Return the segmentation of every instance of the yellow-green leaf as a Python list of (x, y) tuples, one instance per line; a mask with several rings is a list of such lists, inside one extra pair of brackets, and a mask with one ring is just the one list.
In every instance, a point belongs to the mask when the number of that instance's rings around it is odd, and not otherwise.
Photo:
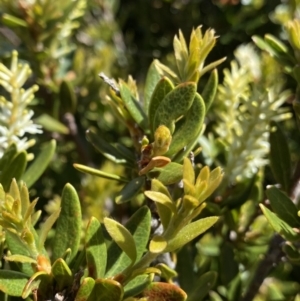
[(131, 233), (122, 225), (116, 221), (112, 219), (106, 218), (104, 218), (104, 224), (106, 229), (112, 238), (123, 251), (130, 259), (133, 265), (134, 261), (135, 262), (137, 255), (135, 242)]
[(211, 217), (203, 218), (191, 223), (187, 225), (177, 233), (175, 237), (169, 241), (168, 240), (168, 245), (166, 249), (165, 248), (165, 252), (169, 252), (174, 251), (179, 248), (186, 244), (210, 228), (218, 221), (219, 217), (213, 216)]

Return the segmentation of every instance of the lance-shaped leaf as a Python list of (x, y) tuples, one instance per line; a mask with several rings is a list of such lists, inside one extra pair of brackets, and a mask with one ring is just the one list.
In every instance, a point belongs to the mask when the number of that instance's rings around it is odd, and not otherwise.
[(299, 241), (300, 237), (299, 233), (295, 232), (291, 226), (281, 219), (274, 213), (262, 204), (259, 205), (263, 213), (274, 230), (284, 238), (287, 240), (292, 241)]
[[(135, 244), (137, 252), (137, 256), (136, 260), (139, 260), (146, 249), (148, 242), (150, 233), (151, 215), (150, 210), (145, 206), (138, 209), (131, 217), (127, 222), (125, 226), (130, 232), (135, 240)], [(117, 244), (113, 241), (110, 245), (107, 252), (108, 256), (106, 277), (111, 277), (119, 273), (123, 270), (130, 265), (131, 261), (125, 253), (119, 248)]]
[(218, 84), (218, 74), (217, 69), (214, 69), (211, 73), (202, 93), (202, 97), (204, 101), (206, 110), (206, 112), (208, 111), (216, 95)]
[(27, 187), (25, 183), (24, 182), (21, 186), (20, 193), (21, 202), (22, 216), (24, 216), (30, 205), (30, 201), (29, 194)]
[(61, 212), (56, 225), (56, 231), (53, 243), (53, 259), (55, 260), (61, 257), (69, 247), (71, 251), (69, 262), (76, 256), (80, 243), (80, 238), (82, 223), (82, 219), (80, 201), (78, 197), (77, 193), (74, 187), (70, 184), (66, 184), (64, 188), (62, 193), (61, 204)]
[(52, 228), (54, 224), (60, 215), (61, 209), (58, 209), (51, 214), (41, 226), (38, 238), (38, 250), (41, 252), (43, 250), (45, 242), (47, 238), (49, 232)]
[(8, 194), (9, 193), (15, 201), (15, 203), (13, 207), (14, 212), (18, 215), (22, 214), (21, 213), (21, 206), (17, 206), (20, 208), (16, 208), (16, 204), (20, 205), (20, 199), (21, 201), (20, 194), (20, 193), (18, 185), (15, 179), (13, 179), (10, 184), (9, 190)]
[(124, 293), (123, 288), (120, 283), (114, 280), (110, 279), (96, 279), (95, 281), (95, 285), (93, 289), (93, 295), (96, 297), (92, 300), (99, 301), (119, 301), (123, 300), (123, 297)]
[(3, 24), (7, 25), (9, 27), (22, 27), (26, 28), (28, 27), (28, 23), (25, 20), (14, 16), (6, 13), (5, 12), (2, 16), (2, 20)]
[(201, 96), (197, 92), (191, 107), (186, 114), (183, 119), (179, 121), (175, 131), (172, 137), (172, 141), (169, 150), (166, 155), (172, 156), (188, 145), (192, 142), (196, 140), (200, 134), (204, 119), (206, 108), (205, 110), (205, 105), (203, 100)]
[(214, 271), (210, 271), (200, 276), (200, 278), (196, 280), (197, 286), (196, 284), (193, 290), (189, 295), (188, 301), (198, 301), (203, 300), (208, 293), (214, 286), (216, 282), (218, 274)]
[(145, 112), (148, 112), (148, 108), (150, 103), (150, 100), (158, 82), (161, 78), (161, 75), (156, 65), (156, 61), (158, 60), (154, 60), (151, 64), (148, 70), (145, 83), (144, 94), (144, 106)]
[(3, 258), (7, 261), (15, 262), (26, 263), (31, 263), (36, 264), (36, 260), (31, 257), (30, 257), (23, 255), (9, 255), (11, 256), (6, 256)]
[(0, 171), (2, 171), (5, 167), (10, 166), (11, 163), (14, 157), (16, 156), (17, 152), (17, 148), (15, 144), (13, 143), (6, 149), (3, 155), (0, 160)]
[(178, 182), (182, 179), (183, 173), (183, 168), (182, 164), (177, 163), (173, 162), (170, 162), (169, 164), (162, 168), (154, 168), (151, 172), (150, 170), (149, 174), (151, 178), (156, 178), (165, 185), (170, 185)]
[(266, 34), (264, 37), (266, 42), (275, 50), (279, 53), (286, 54), (290, 51), (289, 50), (287, 46), (274, 36), (270, 34)]
[(72, 272), (66, 263), (62, 258), (58, 258), (53, 264), (51, 270), (51, 272), (57, 284), (58, 289), (59, 291), (63, 290), (63, 288), (70, 286), (72, 286), (71, 285), (73, 281), (73, 277)]
[(122, 225), (116, 221), (108, 218), (104, 218), (104, 224), (106, 228), (106, 229), (112, 238), (116, 243), (122, 250), (130, 259), (132, 264), (135, 262), (137, 255), (136, 247), (134, 239), (131, 233)]
[(178, 232), (174, 238), (169, 241), (168, 240), (168, 245), (166, 249), (165, 248), (165, 252), (170, 252), (175, 250), (181, 247), (198, 236), (203, 233), (211, 227), (217, 222), (218, 218), (219, 217), (213, 216), (211, 217), (203, 218), (189, 224), (183, 228)]
[(62, 113), (69, 112), (73, 114), (75, 113), (77, 106), (77, 100), (76, 95), (74, 91), (74, 88), (70, 82), (63, 80), (61, 83), (59, 90), (59, 96), (60, 100), (61, 108)]
[[(169, 208), (164, 205), (160, 203), (156, 202), (156, 205), (159, 216), (161, 221), (164, 228), (165, 230), (168, 226), (172, 216), (172, 212)], [(156, 179), (153, 179), (151, 182), (151, 191), (154, 191), (159, 192), (164, 194), (171, 199), (172, 199), (170, 194), (167, 188), (163, 183)]]
[(69, 134), (69, 129), (62, 123), (56, 119), (51, 116), (47, 114), (43, 114), (39, 116), (39, 117), (35, 119), (36, 123), (40, 124), (45, 129), (51, 132), (55, 132), (66, 135)]
[(176, 206), (170, 198), (165, 194), (160, 192), (152, 191), (148, 190), (150, 191), (145, 191), (145, 196), (152, 200), (153, 201), (162, 204), (168, 208), (174, 213), (178, 212), (177, 211)]
[(92, 131), (93, 130), (89, 130), (86, 132), (86, 136), (89, 142), (93, 144), (94, 147), (108, 159), (118, 164), (128, 164), (128, 162), (117, 149), (116, 147), (106, 141), (105, 139), (101, 138), (101, 135)]
[(182, 33), (180, 29), (179, 32), (179, 36), (175, 35), (173, 42), (174, 53), (178, 71), (181, 78), (185, 80), (184, 76), (185, 66), (188, 59), (188, 51), (187, 47), (186, 42)]
[(291, 181), (291, 163), (290, 154), (288, 146), (287, 140), (282, 130), (277, 123), (271, 121), (270, 145), (270, 164), (275, 178), (282, 186), (285, 191), (288, 192), (290, 187)]
[(143, 292), (143, 296), (147, 298), (147, 300), (156, 301), (185, 301), (187, 297), (186, 293), (176, 285), (168, 283), (156, 282), (152, 282)]
[(193, 82), (188, 82), (177, 85), (177, 87), (167, 94), (156, 110), (153, 127), (154, 130), (160, 126), (160, 125), (164, 125), (169, 128), (170, 132), (173, 133), (175, 128), (175, 121), (189, 110), (194, 100), (195, 95), (196, 91), (196, 84)]
[(84, 278), (79, 288), (74, 301), (82, 301), (93, 300), (92, 297), (92, 292), (95, 285), (95, 281), (94, 279), (90, 277), (85, 277), (87, 278)]
[(195, 174), (193, 166), (191, 162), (188, 158), (184, 158), (183, 169), (183, 179), (187, 181), (189, 184), (194, 185), (195, 181)]
[(133, 152), (128, 148), (122, 144), (120, 143), (112, 143), (111, 145), (117, 150), (122, 157), (123, 158), (127, 160), (127, 161), (131, 163), (135, 163), (136, 162), (136, 158)]
[(296, 206), (287, 195), (274, 186), (266, 190), (266, 193), (269, 200), (271, 204), (273, 210), (278, 216), (280, 218), (287, 223), (292, 227), (299, 227), (300, 225), (300, 218), (298, 215), (298, 210)]
[(50, 142), (44, 144), (41, 149), (40, 153), (36, 156), (33, 162), (28, 168), (22, 177), (22, 179), (26, 184), (28, 188), (32, 186), (39, 178), (43, 173), (48, 166), (50, 162), (54, 155), (56, 147), (56, 142), (55, 140), (51, 140)]
[(94, 217), (91, 217), (88, 224), (86, 232), (85, 241), (85, 249), (87, 265), (89, 276), (95, 279), (99, 278), (103, 278), (105, 273), (107, 258), (107, 250), (100, 222)]
[(120, 86), (120, 93), (125, 106), (129, 112), (131, 116), (140, 127), (145, 130), (147, 129), (147, 117), (146, 117), (145, 113), (141, 107), (139, 102), (135, 99), (131, 93), (130, 89), (127, 84), (123, 81), (121, 80), (119, 84)]
[(153, 276), (144, 274), (136, 277), (125, 285), (124, 290), (124, 299), (135, 296), (143, 292), (149, 285), (152, 281)]
[[(6, 243), (12, 255), (23, 255), (28, 257), (32, 257), (32, 254), (30, 249), (28, 245), (24, 243), (18, 235), (14, 233), (7, 229), (6, 230), (6, 235), (5, 233)], [(33, 269), (31, 265), (27, 263), (19, 263), (17, 264), (20, 270), (28, 275), (32, 275), (33, 271)]]
[(20, 272), (7, 270), (0, 270), (0, 291), (10, 296), (15, 296), (19, 297), (22, 296), (22, 292), (29, 278), (26, 274)]
[(15, 156), (9, 165), (4, 168), (0, 176), (0, 181), (5, 191), (8, 191), (11, 182), (14, 177), (18, 182), (20, 180), (26, 168), (27, 162), (27, 154), (24, 150)]
[(157, 84), (151, 98), (149, 105), (148, 111), (149, 125), (152, 131), (153, 135), (156, 129), (156, 128), (153, 127), (154, 124), (154, 120), (156, 112), (160, 104), (168, 93), (172, 91), (174, 89), (174, 85), (172, 83), (167, 77), (163, 77)]
[(84, 173), (90, 174), (96, 176), (107, 179), (114, 180), (122, 182), (128, 182), (128, 179), (124, 178), (124, 177), (102, 171), (94, 168), (79, 164), (73, 164), (74, 168)]
[(116, 203), (119, 204), (126, 202), (131, 200), (139, 194), (143, 188), (145, 183), (145, 176), (141, 176), (132, 180), (123, 187), (116, 198)]

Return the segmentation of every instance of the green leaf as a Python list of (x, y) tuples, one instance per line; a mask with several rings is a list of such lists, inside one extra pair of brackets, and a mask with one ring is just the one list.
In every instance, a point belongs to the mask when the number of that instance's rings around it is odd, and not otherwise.
[(278, 39), (274, 36), (270, 34), (266, 34), (264, 37), (266, 42), (267, 43), (275, 50), (280, 53), (281, 53), (285, 54), (288, 53), (288, 49), (286, 45), (284, 44)]
[(170, 252), (175, 250), (181, 247), (198, 236), (203, 233), (210, 228), (217, 222), (219, 218), (215, 216), (204, 218), (203, 218), (187, 225), (178, 232), (175, 237), (168, 242), (168, 245), (165, 251), (166, 252)]
[(18, 181), (20, 180), (26, 168), (27, 162), (27, 154), (24, 150), (15, 156), (11, 162), (9, 166), (8, 164), (3, 170), (0, 176), (0, 181), (5, 191), (8, 191), (12, 180), (14, 178)]
[(93, 289), (95, 285), (95, 281), (93, 278), (87, 277), (88, 278), (84, 278), (79, 288), (74, 301), (88, 301), (86, 300), (92, 301), (93, 299), (88, 297), (93, 297), (92, 294)]
[(136, 277), (125, 285), (124, 290), (124, 299), (128, 298), (129, 297), (135, 296), (143, 292), (149, 285), (152, 281), (152, 279), (151, 275), (147, 275), (143, 274), (145, 275), (140, 275)]
[(198, 280), (196, 282), (197, 284), (194, 289), (189, 295), (188, 301), (201, 301), (209, 292), (214, 286), (216, 282), (217, 278), (217, 273), (214, 271), (210, 271), (200, 276)]
[(35, 182), (36, 182), (46, 169), (47, 168), (55, 153), (56, 145), (56, 141), (54, 140), (49, 141), (51, 142), (46, 143), (41, 147), (41, 151), (40, 152), (33, 161), (33, 162), (28, 168), (25, 172), (22, 177), (22, 179), (26, 184), (29, 189)]
[(300, 239), (300, 235), (293, 230), (286, 222), (281, 219), (274, 213), (267, 208), (262, 204), (259, 204), (260, 208), (270, 224), (277, 233), (281, 235), (284, 239), (291, 241), (297, 241)]
[[(137, 253), (137, 257), (136, 260), (139, 260), (146, 249), (148, 243), (150, 232), (151, 214), (149, 209), (145, 206), (138, 209), (130, 218), (125, 225), (127, 229), (132, 235), (134, 239)], [(123, 270), (130, 265), (131, 261), (126, 255), (118, 246), (115, 242), (112, 242), (107, 251), (108, 256), (106, 278), (111, 277), (119, 273)]]
[(59, 90), (59, 96), (61, 108), (62, 113), (70, 112), (70, 113), (74, 114), (76, 110), (77, 106), (77, 99), (74, 90), (74, 88), (70, 82), (63, 80), (61, 83)]
[(265, 40), (258, 36), (254, 36), (256, 35), (252, 36), (252, 39), (253, 41), (256, 45), (258, 47), (262, 50), (266, 51), (272, 55), (274, 56), (275, 55), (275, 51), (274, 50)]
[(0, 291), (1, 291), (10, 296), (22, 296), (22, 292), (29, 278), (26, 274), (20, 272), (7, 270), (0, 270)]
[(22, 255), (16, 254), (18, 255), (14, 255), (6, 256), (4, 257), (6, 261), (17, 262), (24, 263), (28, 263), (32, 264), (30, 263), (36, 264), (36, 260), (31, 257), (25, 256), (26, 255)]
[(43, 299), (44, 296), (42, 295), (46, 295), (50, 288), (49, 286), (52, 281), (52, 277), (50, 275), (43, 271), (39, 271), (32, 275), (32, 276), (27, 282), (23, 290), (22, 294), (22, 298), (25, 299), (35, 290), (39, 289), (39, 293)]
[(116, 203), (119, 204), (127, 202), (131, 200), (139, 194), (144, 187), (145, 183), (145, 178), (143, 175), (132, 180), (124, 186), (120, 192), (119, 192), (117, 197), (116, 198)]
[(58, 209), (51, 214), (42, 225), (39, 232), (38, 241), (38, 250), (41, 252), (43, 250), (45, 242), (47, 238), (49, 232), (52, 228), (54, 224), (60, 215), (61, 209)]
[(172, 156), (197, 139), (201, 131), (203, 124), (206, 108), (205, 110), (205, 105), (203, 99), (197, 92), (191, 107), (183, 118), (176, 124), (176, 128), (174, 133), (172, 137), (172, 141), (169, 150), (165, 156)]
[(193, 82), (187, 82), (178, 85), (178, 86), (166, 95), (159, 105), (156, 111), (153, 127), (154, 131), (161, 125), (164, 125), (169, 128), (170, 132), (173, 133), (175, 128), (175, 121), (189, 110), (193, 103), (196, 91), (196, 84)]
[(164, 77), (160, 79), (160, 80), (157, 84), (151, 98), (149, 105), (148, 111), (149, 125), (153, 135), (156, 129), (152, 126), (154, 125), (154, 120), (156, 112), (160, 104), (168, 93), (172, 91), (174, 89), (174, 85), (173, 84), (167, 77)]
[(122, 225), (116, 221), (108, 218), (104, 218), (104, 224), (106, 229), (112, 238), (117, 244), (126, 254), (130, 259), (131, 260), (131, 264), (135, 264), (134, 263), (136, 260), (137, 255), (135, 242), (131, 233)]
[(20, 27), (27, 28), (28, 26), (25, 20), (23, 19), (18, 18), (12, 15), (5, 13), (1, 15), (1, 22), (5, 25), (12, 28), (16, 27)]
[(68, 248), (71, 248), (71, 253), (69, 259), (69, 263), (76, 256), (80, 243), (80, 238), (82, 223), (81, 207), (79, 198), (75, 189), (71, 184), (66, 184), (63, 190), (61, 200), (61, 212), (56, 225), (56, 230), (54, 239), (53, 244), (53, 260), (55, 260), (63, 256), (63, 255)]
[(62, 123), (56, 119), (51, 116), (47, 114), (43, 114), (34, 120), (39, 124), (45, 129), (50, 132), (55, 132), (66, 135), (69, 134), (69, 129)]
[(0, 160), (0, 171), (1, 171), (6, 168), (4, 167), (10, 166), (11, 163), (14, 157), (16, 156), (17, 152), (17, 148), (15, 144), (13, 143), (6, 149), (1, 159)]
[(104, 139), (101, 138), (101, 135), (89, 129), (86, 133), (87, 140), (101, 153), (108, 159), (118, 164), (128, 164), (128, 162), (120, 153), (116, 148), (116, 147), (109, 143)]
[(135, 164), (136, 160), (136, 158), (133, 152), (128, 148), (122, 144), (118, 143), (112, 143), (111, 145), (116, 149), (121, 156), (121, 157), (125, 159), (130, 163), (131, 163)]
[(147, 300), (152, 301), (185, 301), (187, 297), (186, 293), (176, 285), (168, 283), (156, 282), (152, 282), (143, 292), (143, 296), (147, 298)]
[(94, 217), (91, 217), (88, 224), (86, 232), (85, 241), (86, 258), (88, 271), (90, 277), (97, 278), (103, 278), (105, 273), (107, 258), (107, 250), (100, 222)]
[[(13, 255), (23, 255), (28, 257), (32, 257), (31, 252), (27, 244), (24, 243), (18, 235), (10, 231), (11, 230), (6, 229), (5, 237), (8, 248)], [(33, 269), (31, 265), (27, 263), (17, 263), (17, 265), (20, 270), (28, 275), (32, 275), (33, 271)]]
[(71, 286), (73, 281), (73, 277), (72, 272), (66, 263), (62, 258), (58, 258), (53, 264), (51, 270), (51, 272), (55, 280), (57, 285), (58, 291), (62, 291), (64, 289), (63, 288)]
[(84, 173), (90, 174), (96, 176), (107, 179), (114, 180), (122, 182), (128, 182), (128, 179), (125, 178), (114, 174), (112, 174), (93, 168), (84, 165), (78, 164), (73, 164), (74, 168)]
[(119, 301), (123, 300), (123, 294), (124, 294), (122, 285), (118, 282), (114, 280), (110, 279), (96, 279), (95, 281), (95, 285), (93, 289), (93, 295), (96, 297), (92, 300), (99, 301)]
[(300, 263), (300, 255), (299, 250), (292, 245), (288, 244), (284, 244), (282, 248), (286, 255), (288, 259), (288, 260), (294, 264), (299, 265)]
[(180, 284), (180, 287), (189, 294), (189, 292), (193, 290), (196, 286), (197, 282), (196, 281), (196, 273), (191, 273), (192, 270), (193, 272), (194, 266), (194, 257), (193, 255), (194, 249), (188, 244), (181, 248), (177, 254), (177, 257), (176, 270), (178, 273), (178, 280)]
[(132, 95), (130, 90), (128, 86), (124, 81), (120, 81), (120, 93), (123, 101), (125, 105), (131, 116), (135, 121), (142, 129), (147, 130), (147, 118), (139, 103)]
[(231, 244), (227, 243), (229, 242), (224, 242), (221, 247), (221, 252), (219, 258), (219, 274), (222, 285), (228, 287), (233, 279), (238, 275), (239, 271), (238, 263), (235, 259), (234, 249)]
[(300, 218), (298, 215), (298, 210), (296, 206), (287, 195), (274, 186), (271, 186), (273, 187), (267, 189), (266, 192), (268, 198), (271, 204), (273, 210), (278, 216), (280, 218), (292, 227), (299, 227), (300, 225)]
[(158, 60), (154, 60), (151, 64), (148, 70), (145, 82), (144, 95), (144, 106), (145, 112), (148, 112), (148, 109), (153, 92), (155, 89), (158, 82), (161, 78), (161, 75), (157, 67), (155, 62)]
[(288, 192), (290, 188), (291, 180), (291, 160), (287, 140), (282, 130), (278, 124), (274, 122), (271, 122), (270, 143), (270, 164), (275, 178), (282, 186), (285, 191)]
[(171, 162), (162, 168), (154, 168), (151, 172), (150, 170), (149, 174), (151, 178), (156, 178), (165, 185), (169, 185), (174, 184), (178, 182), (182, 179), (183, 175), (183, 165), (178, 163), (172, 162)]
[(217, 90), (218, 84), (218, 74), (217, 69), (214, 69), (211, 73), (209, 78), (206, 84), (202, 93), (202, 97), (204, 101), (206, 109), (206, 113), (208, 111), (212, 103), (215, 98)]

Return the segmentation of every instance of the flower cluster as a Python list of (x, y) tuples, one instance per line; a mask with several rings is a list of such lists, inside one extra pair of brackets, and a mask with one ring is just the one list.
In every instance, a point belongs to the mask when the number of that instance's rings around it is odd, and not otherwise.
[(31, 71), (28, 65), (18, 63), (18, 55), (16, 51), (13, 51), (10, 69), (1, 63), (0, 64), (0, 84), (8, 93), (9, 99), (1, 95), (0, 97), (0, 157), (4, 154), (5, 150), (13, 143), (16, 144), (18, 151), (26, 150), (34, 144), (36, 140), (32, 139), (28, 140), (25, 136), (26, 133), (33, 134), (37, 134), (42, 133), (41, 126), (36, 124), (32, 121), (33, 111), (27, 107), (34, 98), (34, 92), (38, 91), (38, 86), (35, 85), (25, 90), (22, 87), (30, 75)]
[(286, 101), (290, 94), (287, 90), (283, 91), (281, 82), (276, 77), (277, 72), (276, 68), (277, 64), (270, 56), (259, 56), (252, 45), (241, 45), (235, 53), (236, 60), (231, 62), (231, 70), (225, 68), (224, 75), (224, 80), (223, 84), (219, 86), (217, 98), (219, 122), (216, 128), (216, 131), (226, 150), (226, 162), (224, 168), (224, 172), (231, 183), (252, 177), (260, 168), (266, 165), (268, 161), (266, 157), (269, 151), (269, 125), (271, 120), (279, 121), (292, 117), (288, 108), (282, 106)]

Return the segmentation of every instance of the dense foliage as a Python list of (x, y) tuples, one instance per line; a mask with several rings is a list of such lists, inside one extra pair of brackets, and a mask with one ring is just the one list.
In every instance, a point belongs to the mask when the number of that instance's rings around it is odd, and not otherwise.
[(139, 0), (1, 0), (0, 5), (0, 238), (1, 263), (0, 274), (0, 300), (174, 301), (225, 300), (259, 301), (300, 300), (300, 206), (299, 201), (300, 151), (300, 1), (236, 0), (155, 0), (151, 1)]

